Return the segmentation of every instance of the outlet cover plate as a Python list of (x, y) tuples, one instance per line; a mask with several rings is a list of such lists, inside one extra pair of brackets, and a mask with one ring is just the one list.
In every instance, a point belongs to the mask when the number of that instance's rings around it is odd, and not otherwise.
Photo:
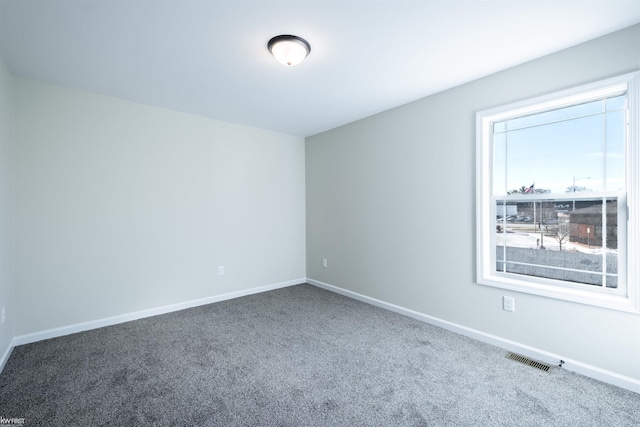
[(503, 296), (503, 309), (506, 311), (514, 312), (515, 310), (515, 302), (513, 297)]

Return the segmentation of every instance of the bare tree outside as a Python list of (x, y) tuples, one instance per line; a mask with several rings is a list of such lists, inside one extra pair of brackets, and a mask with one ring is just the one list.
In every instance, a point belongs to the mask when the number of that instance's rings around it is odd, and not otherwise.
[[(508, 195), (517, 194), (528, 194), (526, 193), (535, 194), (546, 194), (551, 192), (551, 190), (549, 189), (533, 188), (524, 186), (522, 186), (519, 188), (508, 191), (507, 192)], [(531, 191), (526, 191), (530, 188), (531, 188)]]
[(576, 192), (580, 192), (591, 191), (590, 189), (584, 186), (573, 185), (568, 187), (567, 186), (566, 192), (569, 193)]
[(507, 191), (507, 194), (523, 194), (527, 192), (527, 188), (529, 188), (525, 186), (521, 186), (520, 188), (509, 191)]
[(556, 225), (551, 225), (547, 227), (548, 234), (555, 238), (559, 245), (559, 250), (562, 251), (563, 249), (563, 244), (568, 243), (570, 240), (571, 233), (576, 229), (576, 225), (567, 222), (563, 222)]

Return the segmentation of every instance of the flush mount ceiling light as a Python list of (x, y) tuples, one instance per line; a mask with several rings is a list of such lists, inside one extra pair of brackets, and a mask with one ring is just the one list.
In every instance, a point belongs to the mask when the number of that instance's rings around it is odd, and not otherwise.
[(310, 52), (311, 48), (309, 43), (302, 38), (294, 35), (280, 35), (272, 38), (268, 43), (268, 48), (277, 61), (287, 66), (294, 66), (302, 62)]

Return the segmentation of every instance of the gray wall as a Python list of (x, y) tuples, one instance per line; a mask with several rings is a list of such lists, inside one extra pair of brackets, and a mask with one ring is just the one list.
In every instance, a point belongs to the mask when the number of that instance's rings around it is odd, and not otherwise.
[[(16, 247), (17, 305), (16, 336), (47, 330), (304, 278), (305, 274), (305, 237), (304, 138), (250, 128), (16, 77)], [(217, 276), (217, 266), (225, 266), (225, 276)]]
[(14, 100), (13, 79), (3, 59), (0, 56), (0, 309), (4, 306), (6, 314), (5, 324), (0, 324), (0, 361), (7, 350), (13, 336), (13, 327), (16, 314), (14, 301), (15, 275), (14, 263), (15, 259), (14, 221), (15, 197), (14, 189), (15, 183), (14, 115)]
[[(307, 277), (467, 327), (636, 379), (640, 379), (640, 317), (636, 315), (483, 286), (475, 284), (475, 112), (482, 110), (640, 69), (640, 25), (624, 30), (321, 134), (306, 139), (307, 222)], [(502, 295), (515, 296), (516, 311), (512, 313), (501, 310)], [(442, 205), (458, 207), (443, 215)], [(328, 268), (321, 268), (321, 258), (328, 258)]]

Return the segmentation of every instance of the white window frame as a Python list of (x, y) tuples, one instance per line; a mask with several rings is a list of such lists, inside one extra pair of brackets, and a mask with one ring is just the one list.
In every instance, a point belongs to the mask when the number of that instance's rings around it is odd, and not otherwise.
[[(477, 284), (490, 286), (634, 313), (640, 313), (640, 139), (639, 135), (640, 119), (640, 72), (635, 72), (566, 90), (478, 112), (476, 118), (476, 218)], [(626, 239), (626, 248), (620, 247), (618, 253), (621, 271), (619, 278), (626, 282), (623, 291), (586, 285), (572, 285), (568, 282), (496, 271), (495, 246), (495, 200), (492, 181), (493, 165), (493, 124), (511, 118), (538, 113), (567, 106), (626, 91), (628, 102), (626, 156), (626, 193), (618, 195), (618, 230)], [(530, 196), (537, 199), (548, 199), (554, 197), (566, 199), (597, 195), (592, 193), (578, 195), (569, 193), (552, 195), (544, 194)]]

